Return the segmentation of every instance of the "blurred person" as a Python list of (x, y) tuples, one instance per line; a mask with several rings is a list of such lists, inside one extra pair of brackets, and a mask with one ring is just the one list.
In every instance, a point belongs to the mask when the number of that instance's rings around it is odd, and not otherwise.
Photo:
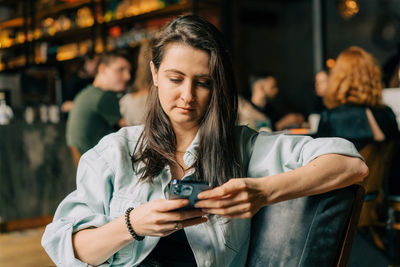
[(130, 74), (131, 68), (128, 57), (124, 53), (116, 52), (102, 54), (97, 70), (93, 84), (89, 85), (76, 96), (73, 107), (68, 118), (66, 132), (67, 143), (71, 148), (74, 158), (75, 164), (79, 160), (80, 156), (96, 144), (104, 136), (114, 131), (116, 127), (121, 127), (126, 126), (126, 122), (122, 117), (120, 113), (119, 100), (117, 94), (123, 92), (126, 88), (131, 76)]
[(383, 104), (382, 97), (381, 71), (372, 55), (361, 48), (356, 46), (353, 46), (340, 53), (330, 74), (327, 90), (324, 96), (324, 103), (327, 108), (321, 115), (317, 136), (330, 136), (346, 138), (354, 143), (359, 151), (367, 144), (374, 141), (381, 141), (393, 139), (398, 135), (398, 128), (395, 115), (391, 109)]
[(396, 67), (394, 72), (392, 76), (389, 81), (389, 82), (387, 86), (389, 88), (399, 88), (400, 86), (400, 62)]
[(327, 88), (328, 82), (328, 74), (326, 70), (322, 70), (318, 72), (317, 73), (315, 77), (315, 90), (316, 94), (320, 97), (323, 97), (325, 94)]
[(245, 125), (255, 130), (271, 132), (272, 128), (271, 120), (262, 112), (251, 103), (243, 97), (239, 95), (238, 102), (238, 125)]
[(95, 75), (99, 59), (99, 56), (95, 54), (90, 53), (85, 55), (83, 64), (79, 67), (77, 71), (73, 73), (66, 83), (64, 87), (63, 94), (63, 102), (61, 108), (62, 112), (67, 113), (72, 109), (73, 100), (78, 93), (88, 85), (92, 83)]
[(326, 109), (323, 102), (323, 97), (325, 94), (328, 82), (328, 74), (326, 70), (321, 70), (315, 75), (314, 90), (313, 107), (311, 112), (309, 115), (307, 120), (308, 126), (310, 130), (310, 134), (314, 134), (317, 131), (320, 118), (320, 114)]
[(323, 98), (325, 94), (327, 88), (329, 76), (328, 77), (328, 72), (325, 70), (320, 70), (315, 76), (315, 94), (316, 96), (312, 113), (321, 113), (325, 108), (325, 106), (323, 102)]
[(281, 117), (278, 117), (278, 113), (270, 103), (275, 99), (279, 91), (275, 77), (268, 73), (262, 73), (260, 74), (252, 75), (250, 78), (251, 98), (251, 102), (257, 109), (265, 114), (272, 122), (272, 129), (280, 131), (289, 128), (295, 128), (300, 127), (304, 120), (303, 114), (295, 113), (289, 113)]
[(123, 117), (126, 121), (127, 125), (136, 125), (143, 124), (145, 115), (146, 103), (150, 88), (152, 84), (151, 77), (151, 73), (149, 65), (150, 59), (150, 51), (149, 44), (150, 43), (146, 42), (141, 45), (138, 56), (138, 62), (136, 71), (135, 78), (133, 85), (133, 92), (127, 94), (121, 98), (120, 103), (120, 110)]
[(267, 103), (275, 98), (279, 91), (275, 77), (268, 73), (264, 73), (262, 74), (252, 75), (250, 79), (250, 86), (252, 95), (251, 96), (251, 102), (258, 107), (262, 108), (266, 107)]

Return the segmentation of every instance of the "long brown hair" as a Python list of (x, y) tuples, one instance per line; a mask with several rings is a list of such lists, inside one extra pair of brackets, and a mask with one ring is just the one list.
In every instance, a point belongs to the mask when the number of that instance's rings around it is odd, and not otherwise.
[(372, 55), (359, 47), (353, 46), (340, 53), (332, 70), (331, 69), (327, 90), (323, 100), (327, 108), (333, 108), (342, 104), (351, 104), (372, 107), (382, 106), (382, 94), (381, 73), (380, 69)]
[[(206, 52), (210, 55), (209, 63), (210, 73), (212, 82), (210, 102), (200, 123), (199, 133), (199, 145), (194, 165), (189, 167), (195, 168), (196, 180), (206, 181), (213, 186), (221, 184), (230, 178), (242, 175), (242, 166), (236, 142), (235, 131), (235, 124), (237, 116), (237, 90), (234, 78), (231, 58), (224, 44), (221, 33), (209, 22), (195, 15), (187, 15), (175, 19), (166, 26), (152, 46), (152, 61), (157, 71), (158, 70), (165, 54), (168, 44), (175, 43), (181, 43)], [(140, 139), (140, 146), (138, 150), (132, 157), (132, 163), (143, 162), (146, 167), (141, 177), (141, 181), (150, 181), (162, 171), (165, 166), (177, 164), (175, 157), (176, 147), (176, 137), (168, 117), (160, 105), (157, 88), (153, 86), (149, 95), (148, 110), (144, 130)]]

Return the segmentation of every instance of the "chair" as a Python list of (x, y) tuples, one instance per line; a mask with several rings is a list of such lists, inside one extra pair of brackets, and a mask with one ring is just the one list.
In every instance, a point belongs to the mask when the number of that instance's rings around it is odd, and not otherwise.
[(387, 195), (388, 207), (388, 215), (386, 223), (386, 227), (388, 239), (388, 253), (391, 259), (393, 264), (400, 265), (400, 256), (398, 252), (400, 248), (400, 195)]
[(280, 266), (346, 266), (349, 257), (360, 212), (364, 197), (364, 189), (359, 185), (352, 186), (317, 195), (290, 200), (265, 207), (258, 212), (252, 219), (252, 225), (249, 251), (246, 265), (251, 267)]
[(369, 175), (365, 178), (361, 184), (365, 189), (365, 200), (361, 212), (358, 227), (361, 231), (369, 233), (375, 245), (382, 250), (386, 249), (385, 243), (378, 232), (376, 231), (376, 227), (380, 227), (384, 228), (386, 225), (385, 219), (382, 218), (385, 211), (383, 209), (385, 201), (385, 194), (384, 186), (390, 165), (394, 146), (394, 142), (374, 142), (366, 145), (360, 152), (360, 153), (364, 158), (369, 169)]
[(365, 178), (361, 184), (365, 189), (365, 201), (361, 213), (358, 227), (373, 226), (379, 224), (378, 213), (378, 206), (384, 202), (384, 183), (390, 166), (394, 144), (393, 142), (375, 142), (367, 145), (359, 152), (364, 158), (369, 169), (369, 175)]
[(400, 187), (399, 189), (400, 181), (400, 139), (397, 139), (394, 144), (392, 159), (392, 162), (388, 176), (388, 185), (386, 189), (386, 195), (387, 215), (386, 226), (387, 244), (388, 252), (394, 265), (400, 265), (400, 256), (398, 252), (400, 251)]

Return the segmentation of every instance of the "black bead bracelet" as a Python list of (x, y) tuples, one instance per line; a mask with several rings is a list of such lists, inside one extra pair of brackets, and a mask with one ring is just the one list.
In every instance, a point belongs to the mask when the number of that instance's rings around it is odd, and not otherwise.
[(144, 236), (138, 236), (133, 229), (131, 224), (130, 221), (130, 212), (134, 209), (133, 207), (129, 207), (125, 212), (125, 221), (129, 232), (134, 239), (138, 241), (142, 241), (144, 238)]

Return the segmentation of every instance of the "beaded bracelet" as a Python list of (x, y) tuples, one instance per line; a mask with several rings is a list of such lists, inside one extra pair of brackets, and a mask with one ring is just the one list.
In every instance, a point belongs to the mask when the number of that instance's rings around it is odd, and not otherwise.
[(134, 209), (133, 207), (129, 207), (125, 212), (125, 221), (129, 232), (134, 239), (138, 241), (142, 241), (144, 238), (144, 236), (138, 236), (133, 229), (131, 224), (130, 221), (130, 217), (129, 219), (130, 212)]

